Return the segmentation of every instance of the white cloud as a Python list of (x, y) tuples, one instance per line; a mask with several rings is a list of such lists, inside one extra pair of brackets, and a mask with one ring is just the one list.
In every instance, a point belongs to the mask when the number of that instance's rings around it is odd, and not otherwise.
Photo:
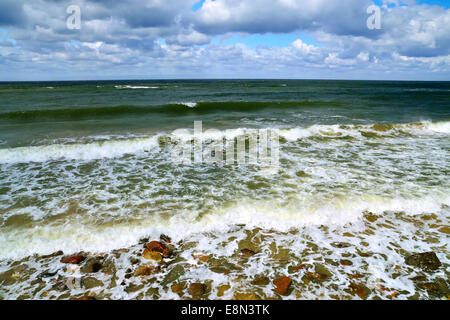
[[(389, 70), (392, 77), (407, 78), (433, 77), (449, 79), (450, 59), (450, 10), (438, 6), (416, 5), (414, 1), (409, 1), (409, 6), (398, 6), (397, 1), (384, 1), (381, 30), (369, 30), (366, 26), (366, 7), (373, 2), (365, 0), (207, 0), (198, 11), (192, 12), (191, 8), (198, 0), (159, 0), (97, 1), (77, 0), (82, 12), (82, 30), (67, 30), (65, 20), (67, 3), (48, 0), (2, 0), (1, 8), (16, 8), (15, 16), (0, 15), (0, 31), (5, 27), (8, 33), (8, 40), (0, 41), (0, 80), (14, 73), (28, 75), (54, 72), (68, 76), (75, 70), (79, 73), (104, 76), (106, 70), (118, 73), (143, 71), (152, 75), (194, 76), (275, 77), (384, 77)], [(214, 36), (232, 36), (236, 34), (277, 34), (287, 32), (302, 32), (315, 40), (314, 45), (300, 37), (285, 48), (268, 45), (253, 48), (244, 44), (226, 45), (213, 43)], [(396, 7), (388, 7), (387, 3), (397, 3)]]
[(309, 45), (305, 43), (300, 39), (296, 39), (292, 44), (292, 46), (298, 50), (300, 52), (304, 54), (309, 54), (315, 51), (316, 51), (316, 47), (312, 45)]

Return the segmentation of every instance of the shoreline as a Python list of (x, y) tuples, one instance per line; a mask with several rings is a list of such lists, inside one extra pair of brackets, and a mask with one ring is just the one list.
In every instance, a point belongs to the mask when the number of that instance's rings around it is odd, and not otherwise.
[[(413, 252), (399, 247), (387, 253), (373, 251), (363, 238), (371, 233), (391, 229), (389, 218), (366, 213), (363, 218), (366, 229), (359, 234), (344, 227), (340, 233), (330, 236), (342, 241), (318, 244), (300, 229), (282, 232), (257, 228), (248, 230), (243, 226), (235, 226), (235, 230), (228, 232), (226, 241), (214, 234), (201, 234), (172, 244), (170, 236), (161, 235), (160, 239), (143, 239), (134, 246), (105, 253), (80, 252), (66, 255), (61, 251), (50, 255), (32, 256), (16, 261), (0, 261), (0, 298), (5, 299), (157, 299), (168, 300), (177, 299), (188, 300), (206, 299), (217, 300), (330, 299), (342, 300), (359, 299), (448, 299), (450, 293), (448, 283), (449, 267), (446, 249), (438, 242), (431, 245), (433, 253)], [(433, 234), (449, 234), (450, 230), (436, 215), (405, 216), (412, 224), (425, 223)], [(299, 250), (286, 244), (287, 239), (302, 239), (303, 249)], [(383, 261), (381, 277), (377, 277), (372, 261)], [(330, 227), (320, 226), (316, 230), (321, 236), (328, 235)], [(381, 243), (377, 245), (390, 247), (395, 244)], [(422, 241), (435, 241), (430, 238)]]

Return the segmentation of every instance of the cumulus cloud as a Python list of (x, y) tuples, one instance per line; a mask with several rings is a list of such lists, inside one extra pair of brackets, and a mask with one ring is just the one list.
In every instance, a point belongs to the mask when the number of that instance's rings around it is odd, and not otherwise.
[(308, 54), (313, 53), (317, 49), (315, 46), (304, 43), (301, 39), (296, 39), (292, 44), (292, 46), (298, 50), (300, 52), (304, 54)]
[[(441, 6), (420, 5), (413, 1), (384, 0), (381, 8), (381, 30), (370, 30), (366, 24), (368, 16), (366, 9), (373, 1), (364, 0), (205, 0), (196, 12), (191, 9), (199, 0), (80, 0), (66, 1), (44, 0), (1, 0), (0, 5), (0, 80), (21, 79), (33, 74), (48, 77), (117, 77), (264, 77), (365, 78), (411, 78), (448, 79), (450, 68), (450, 10)], [(283, 48), (269, 42), (256, 46), (247, 46), (244, 42), (230, 45), (216, 41), (218, 37), (228, 37), (238, 34), (274, 34), (298, 34), (297, 39)], [(80, 6), (82, 18), (81, 30), (69, 30), (66, 25), (66, 8), (72, 4)]]
[(202, 32), (213, 34), (219, 34), (232, 31), (237, 32), (259, 33), (272, 32), (284, 33), (299, 30), (325, 30), (334, 34), (351, 34), (356, 35), (369, 34), (366, 24), (367, 15), (365, 13), (367, 7), (372, 3), (368, 0), (349, 0), (345, 1), (337, 0), (254, 0), (250, 1), (232, 0), (206, 0), (201, 8), (191, 18)]

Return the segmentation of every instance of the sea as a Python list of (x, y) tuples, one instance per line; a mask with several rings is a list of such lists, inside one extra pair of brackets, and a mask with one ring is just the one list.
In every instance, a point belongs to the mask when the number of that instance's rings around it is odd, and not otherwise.
[[(290, 299), (441, 299), (448, 297), (450, 208), (450, 82), (283, 80), (142, 80), (132, 81), (0, 82), (0, 299), (68, 299), (89, 295), (101, 299), (188, 299), (190, 283), (205, 283), (205, 299), (236, 299), (248, 297)], [(174, 162), (175, 132), (181, 128), (184, 141), (194, 137), (194, 124), (200, 122), (203, 134), (197, 136), (203, 146), (215, 139), (226, 144), (243, 139), (249, 149), (250, 135), (267, 130), (278, 136), (276, 165), (268, 169), (259, 161)], [(160, 239), (161, 234), (169, 237), (174, 249), (173, 256), (156, 262), (142, 258), (143, 242)], [(57, 251), (101, 259), (101, 271), (86, 273), (61, 262)], [(408, 255), (434, 251), (443, 266), (433, 272), (405, 264)], [(273, 280), (282, 275), (292, 280), (289, 291), (282, 295), (276, 293)], [(156, 274), (142, 276), (135, 273), (137, 266), (159, 265)], [(75, 285), (67, 285), (67, 279), (74, 280)]]

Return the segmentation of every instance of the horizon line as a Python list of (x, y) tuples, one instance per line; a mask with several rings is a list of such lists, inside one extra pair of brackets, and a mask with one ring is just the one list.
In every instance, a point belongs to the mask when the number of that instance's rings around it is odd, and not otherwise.
[(113, 81), (191, 81), (214, 80), (226, 80), (228, 81), (239, 80), (252, 81), (250, 80), (271, 81), (279, 80), (282, 81), (355, 81), (378, 82), (450, 82), (450, 80), (428, 80), (424, 79), (420, 80), (416, 79), (413, 80), (409, 79), (358, 79), (332, 78), (217, 78), (211, 77), (213, 78), (139, 78), (117, 79), (69, 79), (60, 80), (62, 79), (46, 80), (0, 80), (0, 83), (15, 83), (38, 82), (82, 82)]

